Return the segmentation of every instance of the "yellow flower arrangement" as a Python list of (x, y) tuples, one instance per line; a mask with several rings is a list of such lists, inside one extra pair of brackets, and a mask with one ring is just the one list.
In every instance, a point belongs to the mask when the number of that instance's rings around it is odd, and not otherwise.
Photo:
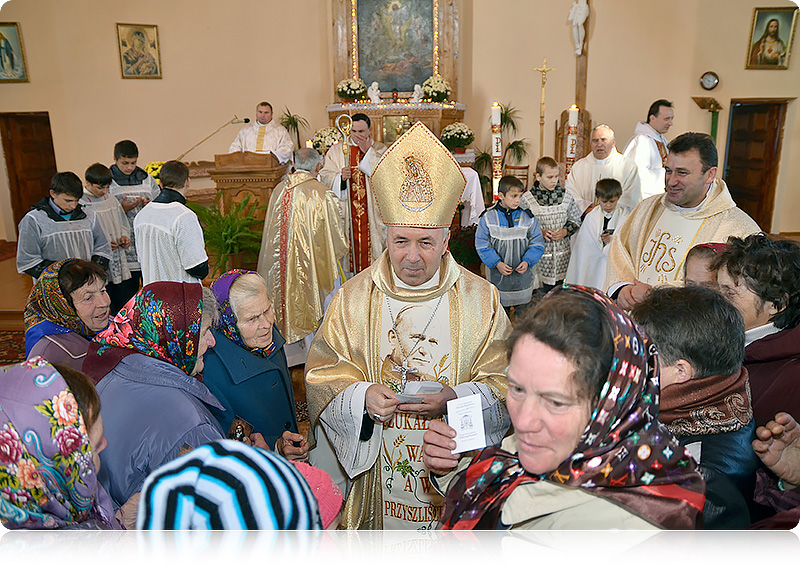
[(165, 162), (166, 161), (156, 161), (154, 162), (149, 162), (144, 168), (145, 172), (146, 172), (155, 179), (158, 180), (159, 178), (160, 171)]

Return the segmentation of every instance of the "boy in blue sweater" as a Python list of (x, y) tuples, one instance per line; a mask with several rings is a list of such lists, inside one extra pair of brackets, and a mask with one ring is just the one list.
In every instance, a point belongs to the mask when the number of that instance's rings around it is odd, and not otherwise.
[(489, 268), (489, 279), (499, 290), (501, 303), (508, 314), (511, 306), (515, 306), (515, 317), (521, 316), (529, 304), (535, 286), (533, 266), (538, 262), (544, 252), (544, 238), (538, 221), (530, 211), (519, 208), (524, 188), (522, 182), (514, 176), (504, 176), (499, 183), (498, 192), (499, 201), (481, 214), (476, 233), (476, 250), (483, 263)]

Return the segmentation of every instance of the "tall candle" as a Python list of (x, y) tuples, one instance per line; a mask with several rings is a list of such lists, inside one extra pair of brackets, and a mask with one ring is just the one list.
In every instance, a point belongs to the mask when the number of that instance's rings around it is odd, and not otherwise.
[(313, 145), (312, 140), (307, 140), (305, 146), (307, 148), (313, 148)]
[(566, 142), (567, 142), (565, 156), (565, 161), (566, 165), (565, 170), (565, 176), (568, 175), (574, 162), (578, 159), (577, 153), (578, 133), (578, 119), (579, 111), (576, 105), (572, 105), (568, 112), (568, 126)]
[(498, 201), (498, 193), (499, 183), (502, 176), (502, 153), (501, 126), (501, 108), (496, 100), (491, 108), (492, 140), (492, 153), (493, 185), (493, 201)]

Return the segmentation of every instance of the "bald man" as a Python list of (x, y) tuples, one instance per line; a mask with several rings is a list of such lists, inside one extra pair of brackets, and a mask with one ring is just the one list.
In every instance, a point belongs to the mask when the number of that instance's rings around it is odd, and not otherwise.
[(634, 161), (625, 157), (617, 151), (614, 131), (606, 125), (602, 124), (593, 128), (591, 136), (591, 153), (574, 163), (566, 179), (565, 187), (573, 196), (583, 217), (595, 206), (595, 188), (598, 180), (605, 178), (613, 178), (620, 182), (623, 192), (617, 205), (632, 209), (642, 200), (638, 170)]

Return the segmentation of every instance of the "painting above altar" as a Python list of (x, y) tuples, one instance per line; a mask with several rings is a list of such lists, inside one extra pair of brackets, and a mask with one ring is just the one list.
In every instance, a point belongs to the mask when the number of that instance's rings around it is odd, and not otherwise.
[(452, 3), (439, 0), (332, 0), (333, 15), (334, 85), (345, 79), (360, 78), (367, 85), (378, 83), (385, 99), (396, 93), (402, 99), (411, 97), (416, 84), (422, 85), (429, 77), (442, 77), (451, 87), (449, 100), (457, 100), (457, 80), (455, 67), (458, 51), (458, 12)]
[(378, 81), (383, 91), (409, 92), (414, 90), (414, 84), (422, 84), (434, 71), (433, 59), (434, 55), (433, 4), (430, 0), (359, 0), (357, 13), (358, 37), (358, 56), (359, 74), (366, 84)]

